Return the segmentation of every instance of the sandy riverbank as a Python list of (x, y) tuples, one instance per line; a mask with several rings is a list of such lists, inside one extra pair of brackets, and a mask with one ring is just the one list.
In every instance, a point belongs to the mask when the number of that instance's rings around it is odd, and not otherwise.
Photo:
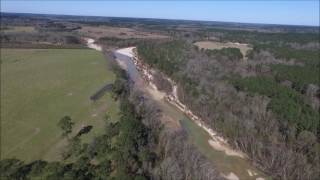
[(167, 101), (179, 109), (183, 112), (199, 126), (205, 130), (212, 138), (208, 142), (213, 148), (219, 151), (224, 151), (227, 155), (232, 156), (237, 156), (242, 158), (246, 157), (244, 153), (234, 150), (228, 145), (226, 140), (222, 137), (217, 135), (217, 134), (214, 130), (210, 128), (197, 116), (185, 105), (179, 101), (177, 93), (177, 85), (172, 79), (168, 78), (171, 83), (173, 87), (173, 90), (169, 95), (159, 91), (153, 82), (153, 76), (150, 68), (142, 63), (135, 52), (135, 47), (130, 47), (128, 48), (121, 49), (117, 51), (117, 52), (128, 56), (132, 58), (135, 64), (142, 75), (147, 81), (149, 85), (148, 90), (155, 98), (157, 100), (162, 100), (162, 99)]
[(94, 49), (98, 51), (102, 51), (102, 47), (96, 44), (95, 45), (95, 40), (90, 38), (85, 38), (85, 39), (87, 42), (87, 46), (90, 48)]
[[(185, 105), (179, 101), (177, 91), (177, 85), (174, 81), (169, 78), (168, 79), (171, 83), (173, 87), (173, 91), (167, 94), (158, 90), (156, 86), (153, 82), (153, 72), (151, 68), (140, 61), (136, 53), (135, 47), (130, 47), (117, 50), (116, 53), (127, 56), (131, 58), (136, 68), (143, 80), (147, 84), (145, 89), (156, 101), (166, 102), (171, 104), (187, 115), (190, 119), (209, 134), (211, 138), (208, 141), (208, 145), (214, 149), (214, 150), (223, 152), (226, 156), (234, 156), (239, 157), (245, 160), (247, 156), (243, 153), (239, 151), (234, 150), (223, 137), (219, 136), (215, 131), (207, 126), (198, 116), (194, 115), (192, 111)], [(222, 174), (225, 178), (231, 180), (236, 180), (240, 178), (234, 172), (230, 172), (226, 174)], [(247, 174), (255, 179), (263, 180), (265, 178), (256, 177), (257, 173), (250, 168), (245, 170)], [(102, 49), (99, 45), (96, 45), (91, 40), (90, 43), (95, 45), (94, 46), (89, 47), (97, 50)], [(127, 65), (123, 62), (117, 61), (122, 68), (127, 69)], [(96, 49), (97, 46), (101, 48)]]

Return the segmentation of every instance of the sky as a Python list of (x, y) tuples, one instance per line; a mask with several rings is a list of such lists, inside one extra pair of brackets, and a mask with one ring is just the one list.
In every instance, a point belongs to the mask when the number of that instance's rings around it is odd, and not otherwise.
[(23, 1), (11, 0), (1, 0), (1, 12), (14, 12), (52, 14), (79, 15), (104, 16), (123, 17), (137, 17), (152, 18), (175, 19), (198, 20), (220, 21), (233, 22), (256, 23), (277, 24), (306, 25), (319, 26), (319, 0), (293, 0), (289, 1), (281, 0), (271, 0), (267, 1), (259, 0), (236, 1), (229, 0), (225, 1), (217, 0), (208, 1), (174, 0), (151, 1), (143, 0), (137, 1), (133, 0), (129, 1), (120, 0), (116, 1), (107, 0), (103, 1), (67, 0), (61, 0), (51, 1), (47, 0), (37, 1), (27, 0)]

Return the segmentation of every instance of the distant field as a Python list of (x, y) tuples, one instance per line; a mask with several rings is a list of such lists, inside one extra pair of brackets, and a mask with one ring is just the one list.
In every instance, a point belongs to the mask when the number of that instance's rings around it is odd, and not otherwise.
[(197, 46), (201, 49), (214, 49), (231, 48), (239, 48), (244, 57), (247, 53), (248, 50), (253, 49), (246, 44), (234, 43), (229, 42), (225, 43), (210, 41), (200, 41), (193, 44)]
[(82, 136), (82, 141), (87, 141), (103, 130), (104, 126), (104, 119), (106, 112), (113, 118), (111, 119), (116, 120), (118, 115), (118, 104), (112, 100), (109, 94), (104, 95), (98, 102), (93, 102), (88, 98), (107, 83), (113, 82), (115, 77), (111, 70), (107, 70), (107, 64), (102, 54), (94, 50), (82, 49), (1, 49), (1, 158), (7, 158), (16, 157), (23, 160), (29, 161), (41, 158), (50, 161), (59, 159), (61, 150), (67, 141), (61, 137), (61, 130), (57, 127), (57, 123), (63, 116), (69, 115), (75, 123), (73, 135), (83, 126), (92, 124), (93, 128), (89, 133)]
[(144, 38), (159, 39), (168, 38), (167, 36), (160, 34), (143, 31), (138, 31), (134, 29), (130, 28), (125, 28), (106, 26), (94, 26), (96, 27), (88, 26), (84, 26), (79, 30), (79, 33), (83, 34), (84, 36), (88, 36), (93, 37), (97, 39), (103, 37), (113, 37), (125, 39), (132, 38)]
[(27, 33), (36, 32), (35, 28), (31, 26), (8, 26), (10, 27), (7, 27), (2, 31), (7, 32), (22, 32)]

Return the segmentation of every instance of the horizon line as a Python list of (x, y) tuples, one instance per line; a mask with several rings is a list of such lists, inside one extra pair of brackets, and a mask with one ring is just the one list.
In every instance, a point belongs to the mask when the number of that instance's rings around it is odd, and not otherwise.
[(26, 14), (43, 15), (47, 15), (74, 16), (84, 16), (93, 17), (118, 18), (123, 18), (142, 19), (149, 19), (168, 20), (186, 21), (190, 21), (209, 22), (213, 22), (230, 23), (249, 24), (269, 25), (282, 26), (291, 26), (310, 27), (320, 27), (320, 23), (319, 25), (312, 25), (294, 24), (277, 24), (267, 23), (249, 22), (244, 22), (228, 21), (210, 20), (189, 19), (174, 19), (168, 18), (150, 17), (136, 17), (118, 16), (112, 16), (94, 15), (87, 15), (77, 14), (79, 15), (73, 14), (65, 14), (47, 13), (43, 14), (43, 13), (22, 12), (11, 12), (8, 11), (4, 12), (0, 12), (1, 13), (7, 13)]

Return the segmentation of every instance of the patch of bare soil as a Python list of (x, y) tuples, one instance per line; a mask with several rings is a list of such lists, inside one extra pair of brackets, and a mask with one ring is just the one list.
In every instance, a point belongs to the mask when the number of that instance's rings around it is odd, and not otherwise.
[(238, 176), (236, 175), (232, 172), (227, 175), (224, 175), (222, 176), (228, 180), (239, 180)]
[(222, 151), (226, 153), (227, 155), (232, 156), (237, 156), (243, 158), (245, 157), (243, 153), (236, 151), (232, 149), (225, 144), (224, 144), (221, 142), (217, 140), (211, 139), (208, 142), (213, 148), (219, 151)]
[(123, 48), (116, 51), (121, 54), (122, 54), (131, 58), (133, 58), (134, 54), (133, 53), (133, 49), (136, 47), (129, 47), (127, 48)]
[(163, 98), (167, 95), (163, 92), (161, 92), (157, 90), (154, 84), (150, 84), (150, 85), (146, 87), (147, 90), (155, 100), (160, 100), (165, 99)]
[(95, 40), (90, 38), (85, 38), (85, 39), (87, 42), (87, 46), (92, 49), (94, 49), (98, 51), (102, 51), (102, 47), (99, 45), (95, 44)]

